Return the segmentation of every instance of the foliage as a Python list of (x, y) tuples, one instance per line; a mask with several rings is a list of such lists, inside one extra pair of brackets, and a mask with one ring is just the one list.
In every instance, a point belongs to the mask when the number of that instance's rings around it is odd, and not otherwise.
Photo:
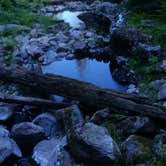
[(37, 22), (48, 25), (51, 24), (51, 19), (53, 18), (43, 15), (37, 15), (34, 11), (41, 7), (42, 7), (42, 2), (45, 2), (42, 0), (21, 0), (17, 1), (5, 0), (0, 0), (0, 24), (5, 24), (12, 23), (16, 24), (25, 25), (31, 27)]
[(158, 0), (150, 0), (152, 1), (146, 0), (128, 0), (127, 5), (128, 8), (134, 11), (140, 12), (144, 11), (153, 10), (159, 8), (160, 4), (160, 1)]

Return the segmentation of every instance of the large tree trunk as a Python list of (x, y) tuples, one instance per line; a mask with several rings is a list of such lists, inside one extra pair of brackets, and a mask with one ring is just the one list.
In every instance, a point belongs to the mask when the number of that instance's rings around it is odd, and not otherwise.
[(20, 84), (41, 90), (51, 94), (55, 94), (73, 99), (77, 100), (87, 106), (91, 108), (100, 109), (107, 107), (109, 107), (112, 112), (121, 114), (134, 115), (142, 115), (152, 117), (158, 119), (162, 119), (166, 120), (166, 114), (163, 110), (165, 109), (153, 105), (149, 103), (146, 98), (135, 95), (128, 94), (108, 89), (101, 88), (91, 84), (64, 77), (56, 75), (44, 75), (33, 72), (21, 67), (17, 68), (11, 68), (0, 66), (0, 79), (4, 81)]

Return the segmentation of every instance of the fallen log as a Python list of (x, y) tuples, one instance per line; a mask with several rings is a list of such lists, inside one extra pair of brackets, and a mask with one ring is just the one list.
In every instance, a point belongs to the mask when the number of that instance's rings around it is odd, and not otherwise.
[(36, 106), (44, 108), (50, 108), (59, 109), (70, 106), (69, 104), (65, 103), (60, 103), (49, 100), (33, 97), (18, 96), (14, 95), (10, 95), (4, 94), (6, 95), (0, 95), (0, 102), (8, 103), (19, 104), (25, 105)]
[(79, 101), (85, 105), (91, 108), (100, 109), (107, 107), (109, 107), (112, 112), (115, 113), (129, 115), (141, 115), (155, 118), (156, 119), (161, 119), (166, 120), (166, 114), (164, 108), (159, 107), (149, 103), (147, 99), (143, 97), (137, 95), (129, 94), (124, 93), (113, 90), (101, 88), (89, 83), (87, 83), (73, 79), (61, 76), (55, 75), (46, 75), (37, 73), (26, 69), (21, 67), (8, 67), (0, 66), (0, 80), (10, 82), (27, 86), (41, 90), (51, 94), (55, 94), (73, 99)]

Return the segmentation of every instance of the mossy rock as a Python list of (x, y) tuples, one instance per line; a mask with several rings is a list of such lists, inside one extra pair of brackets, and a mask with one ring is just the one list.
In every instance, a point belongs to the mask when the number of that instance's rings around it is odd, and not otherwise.
[(122, 146), (122, 150), (124, 155), (129, 163), (134, 164), (140, 164), (150, 160), (152, 155), (152, 140), (149, 139), (144, 137), (135, 135), (133, 135), (129, 136), (123, 143)]

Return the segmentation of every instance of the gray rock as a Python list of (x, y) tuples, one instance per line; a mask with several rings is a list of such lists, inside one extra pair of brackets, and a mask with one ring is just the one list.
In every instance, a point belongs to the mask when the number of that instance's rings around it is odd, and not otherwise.
[(150, 135), (154, 135), (157, 131), (158, 129), (148, 117), (145, 117), (135, 116), (133, 117), (128, 117), (117, 124), (118, 131), (122, 134), (125, 135), (135, 134), (148, 135), (148, 136)]
[(119, 149), (116, 143), (115, 142), (108, 133), (107, 129), (103, 127), (98, 126), (92, 123), (85, 123), (84, 125), (80, 125), (76, 126), (73, 128), (69, 129), (67, 133), (68, 141), (71, 151), (75, 157), (82, 160), (94, 162), (94, 163), (109, 164), (118, 159), (121, 157), (121, 154)]
[(103, 119), (107, 118), (110, 114), (109, 108), (105, 108), (105, 109), (100, 110), (94, 113), (90, 120), (90, 121), (94, 123), (98, 123), (102, 121)]
[(60, 120), (64, 120), (64, 124), (66, 128), (74, 126), (78, 124), (82, 124), (84, 121), (82, 114), (78, 106), (76, 105), (72, 105), (71, 107), (63, 108), (65, 109), (56, 110), (55, 115), (56, 113), (56, 117)]
[(61, 145), (61, 141), (54, 138), (50, 139), (52, 140), (44, 140), (40, 142), (34, 147), (33, 154), (32, 158), (33, 158), (35, 162), (41, 166), (73, 166), (73, 163), (71, 157), (68, 152), (63, 149), (63, 145)]
[(109, 32), (109, 31), (111, 24), (111, 20), (109, 18), (102, 14), (90, 12), (86, 12), (81, 14), (77, 17), (85, 23), (87, 28), (91, 28), (93, 29), (102, 30), (104, 32)]
[(13, 126), (11, 131), (11, 135), (17, 143), (18, 144), (20, 148), (24, 150), (23, 152), (28, 153), (31, 151), (35, 144), (39, 142), (40, 141), (45, 138), (45, 133), (43, 128), (30, 122), (23, 122), (18, 124), (17, 124)]
[(132, 49), (137, 46), (139, 42), (142, 42), (149, 43), (147, 42), (151, 41), (151, 36), (147, 35), (144, 33), (134, 28), (129, 27), (125, 26), (121, 26), (123, 27), (113, 29), (113, 31), (111, 33), (111, 40), (110, 38), (111, 45), (115, 53), (121, 53), (125, 54), (130, 52), (134, 50)]
[(122, 145), (123, 153), (124, 157), (126, 158), (129, 163), (134, 164), (141, 164), (151, 159), (152, 153), (152, 143), (153, 141), (144, 137), (140, 136), (132, 135), (130, 136), (124, 141)]
[(9, 136), (9, 132), (4, 126), (0, 125), (0, 137), (8, 137)]
[(166, 131), (161, 131), (160, 134), (156, 135), (154, 138), (153, 151), (158, 158), (160, 159), (164, 159), (165, 163), (166, 161), (166, 145), (165, 147), (166, 143)]
[(160, 45), (155, 45), (154, 47), (154, 45), (142, 43), (141, 42), (138, 44), (137, 51), (136, 49), (137, 55), (138, 55), (141, 62), (145, 63), (149, 61), (149, 58), (158, 57), (161, 55), (161, 49)]
[(6, 158), (11, 157), (9, 156), (13, 155), (17, 157), (22, 157), (22, 154), (19, 148), (15, 142), (15, 141), (6, 136), (4, 137), (0, 136), (0, 164), (2, 164)]
[(58, 55), (57, 54), (54, 50), (49, 50), (45, 53), (44, 53), (42, 57), (41, 57), (43, 61), (42, 63), (43, 65), (47, 65), (55, 61), (56, 60)]
[(55, 118), (56, 117), (48, 113), (44, 113), (39, 115), (33, 120), (33, 123), (42, 127), (45, 131), (45, 135), (48, 137), (55, 137), (53, 136), (59, 137), (63, 137), (64, 135), (63, 129), (61, 123)]
[(159, 90), (161, 87), (165, 82), (165, 80), (163, 79), (159, 80), (157, 80), (150, 82), (151, 89), (152, 88), (155, 90)]
[(4, 104), (0, 104), (0, 121), (5, 121), (9, 119), (13, 114), (13, 110), (11, 106), (11, 105)]
[(125, 92), (130, 93), (139, 93), (139, 91), (134, 84), (130, 84), (128, 87), (127, 91)]
[(161, 66), (160, 66), (163, 71), (166, 72), (166, 60), (163, 60)]
[(159, 91), (157, 96), (158, 100), (161, 100), (166, 99), (166, 83), (164, 84), (163, 84)]

